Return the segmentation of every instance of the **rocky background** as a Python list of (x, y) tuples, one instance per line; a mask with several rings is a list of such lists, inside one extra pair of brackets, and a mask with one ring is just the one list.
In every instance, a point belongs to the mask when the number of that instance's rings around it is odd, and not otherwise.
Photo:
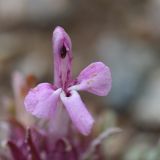
[[(103, 115), (106, 126), (120, 126), (124, 132), (115, 138), (111, 138), (104, 143), (104, 151), (108, 160), (158, 160), (160, 156), (160, 147), (159, 143), (160, 127), (160, 33), (160, 0), (93, 0), (80, 1), (76, 0), (0, 0), (0, 108), (0, 120), (7, 119), (9, 107), (12, 103), (13, 91), (13, 74), (18, 71), (25, 76), (32, 74), (36, 76), (38, 82), (47, 81), (52, 82), (53, 77), (52, 58), (52, 48), (51, 41), (53, 28), (58, 25), (63, 26), (70, 35), (72, 40), (74, 57), (73, 64), (73, 69), (75, 77), (85, 67), (92, 62), (97, 61), (102, 61), (110, 67), (112, 72), (113, 84), (112, 90), (108, 97), (98, 97), (88, 94), (81, 93), (90, 110), (98, 111), (99, 116)], [(3, 130), (3, 125), (0, 126), (0, 142), (4, 135)]]

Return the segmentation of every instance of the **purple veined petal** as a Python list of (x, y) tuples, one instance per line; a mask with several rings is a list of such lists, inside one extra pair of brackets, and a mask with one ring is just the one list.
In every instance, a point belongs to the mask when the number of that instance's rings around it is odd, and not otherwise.
[(62, 88), (65, 90), (70, 82), (71, 82), (72, 78), (71, 64), (72, 62), (72, 47), (71, 40), (69, 36), (65, 31), (63, 28), (58, 26), (59, 27), (56, 27), (53, 33), (53, 37), (52, 39), (53, 43), (54, 61), (54, 82), (55, 86)]
[(89, 135), (89, 134), (91, 131), (92, 127), (94, 123), (94, 120), (90, 113), (88, 111), (86, 107), (82, 101), (77, 91), (74, 90), (70, 92), (71, 94), (68, 98), (63, 91), (60, 95), (62, 101), (65, 107), (66, 108), (71, 119), (76, 128), (84, 135)]
[(40, 84), (35, 87), (36, 88), (31, 89), (25, 98), (24, 103), (26, 110), (32, 114), (33, 115), (39, 118), (49, 118), (54, 115), (55, 109), (56, 111), (57, 103), (59, 98), (60, 92), (61, 94), (62, 89), (60, 88), (56, 90), (54, 90), (54, 88), (52, 84), (46, 83), (40, 83)]
[(104, 96), (108, 94), (111, 88), (112, 84), (112, 79), (110, 69), (106, 65), (101, 62), (96, 62), (94, 63), (93, 63), (88, 66), (83, 70), (82, 70), (80, 74), (77, 78), (77, 85), (75, 85), (69, 88), (69, 90), (73, 90), (71, 89), (78, 90), (85, 90), (89, 92), (100, 96)]

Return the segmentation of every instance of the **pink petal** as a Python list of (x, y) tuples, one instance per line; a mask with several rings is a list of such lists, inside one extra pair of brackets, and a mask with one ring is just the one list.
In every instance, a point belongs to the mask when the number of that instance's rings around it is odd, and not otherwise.
[(69, 88), (69, 90), (75, 89), (76, 90), (85, 90), (92, 93), (100, 96), (104, 96), (108, 94), (111, 88), (112, 82), (111, 73), (109, 67), (108, 67), (104, 64), (101, 62), (96, 62), (94, 63), (93, 63), (88, 66), (83, 70), (82, 70), (80, 74), (77, 78), (77, 82), (78, 84)]
[(56, 140), (66, 136), (67, 134), (68, 136), (69, 131), (68, 133), (70, 118), (68, 114), (66, 109), (60, 100), (59, 99), (57, 106), (59, 107), (56, 107), (56, 113), (51, 118), (48, 122), (48, 125), (49, 133), (53, 135), (54, 136), (54, 140), (53, 139), (51, 143), (53, 143), (53, 141), (56, 141)]
[(80, 132), (84, 135), (88, 135), (91, 131), (94, 121), (93, 117), (91, 115), (86, 108), (79, 95), (75, 90), (71, 91), (71, 94), (68, 98), (63, 91), (60, 96), (63, 103), (66, 108), (71, 119), (73, 123)]
[(56, 109), (57, 104), (59, 96), (61, 92), (61, 89), (54, 90), (53, 85), (52, 85), (48, 83), (41, 83), (34, 88), (30, 90), (28, 94), (25, 98), (24, 103), (26, 110), (37, 117), (42, 118), (48, 118), (54, 115), (54, 113)]
[(56, 27), (53, 33), (53, 43), (54, 61), (54, 82), (57, 87), (61, 87), (61, 88), (65, 89), (71, 81), (72, 79), (71, 63), (72, 61), (72, 47), (71, 40), (69, 36), (65, 31), (63, 28), (58, 26), (59, 27)]

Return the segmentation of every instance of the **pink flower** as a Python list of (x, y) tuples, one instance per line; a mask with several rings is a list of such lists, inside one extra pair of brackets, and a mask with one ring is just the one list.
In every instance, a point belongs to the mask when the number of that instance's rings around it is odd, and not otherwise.
[(71, 41), (69, 35), (65, 32), (63, 28), (57, 26), (53, 33), (53, 40), (54, 62), (54, 84), (46, 83), (42, 83), (38, 84), (35, 88), (31, 89), (26, 97), (24, 102), (26, 110), (36, 117), (50, 119), (56, 115), (60, 100), (62, 102), (64, 107), (67, 111), (70, 118), (77, 129), (84, 135), (88, 135), (91, 131), (94, 121), (93, 117), (91, 116), (77, 91), (83, 90), (101, 96), (106, 96), (110, 90), (112, 81), (110, 70), (106, 65), (101, 62), (97, 62), (93, 63), (88, 66), (83, 70), (81, 72), (77, 78), (75, 79), (72, 78), (72, 72), (71, 68), (72, 58), (72, 46)]

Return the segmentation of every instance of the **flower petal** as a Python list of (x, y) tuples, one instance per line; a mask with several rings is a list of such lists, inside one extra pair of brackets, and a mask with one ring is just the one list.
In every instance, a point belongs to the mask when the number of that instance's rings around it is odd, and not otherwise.
[(72, 70), (71, 66), (72, 62), (72, 47), (71, 40), (69, 36), (62, 27), (58, 26), (59, 27), (56, 27), (53, 33), (53, 39), (52, 37), (53, 42), (54, 60), (54, 83), (57, 87), (66, 88), (71, 81), (72, 79)]
[(66, 109), (65, 110), (64, 106), (60, 100), (59, 100), (57, 104), (58, 108), (57, 106), (56, 109), (54, 116), (52, 116), (50, 120), (48, 122), (48, 129), (50, 130), (48, 130), (50, 134), (54, 136), (54, 140), (51, 141), (51, 143), (55, 143), (53, 142), (56, 141), (61, 138), (66, 136), (68, 134), (68, 130), (69, 126), (68, 126), (70, 121), (69, 121), (70, 119)]
[(37, 117), (42, 118), (50, 118), (48, 117), (53, 116), (54, 112), (55, 112), (58, 100), (61, 90), (61, 89), (54, 90), (53, 85), (52, 85), (48, 83), (41, 83), (34, 88), (30, 90), (28, 94), (25, 98), (24, 103), (26, 110)]
[(94, 121), (93, 117), (91, 115), (86, 108), (79, 95), (77, 92), (77, 91), (72, 90), (74, 91), (71, 91), (71, 94), (68, 98), (63, 91), (60, 95), (62, 101), (67, 110), (70, 117), (73, 123), (80, 132), (84, 135), (88, 135), (91, 131)]
[(100, 96), (104, 96), (108, 94), (111, 88), (112, 82), (111, 73), (109, 67), (108, 67), (104, 64), (101, 62), (96, 62), (94, 63), (93, 63), (88, 66), (83, 70), (82, 70), (80, 74), (77, 78), (77, 85), (75, 85), (69, 88), (69, 90), (75, 89), (76, 90), (85, 90), (89, 92)]

